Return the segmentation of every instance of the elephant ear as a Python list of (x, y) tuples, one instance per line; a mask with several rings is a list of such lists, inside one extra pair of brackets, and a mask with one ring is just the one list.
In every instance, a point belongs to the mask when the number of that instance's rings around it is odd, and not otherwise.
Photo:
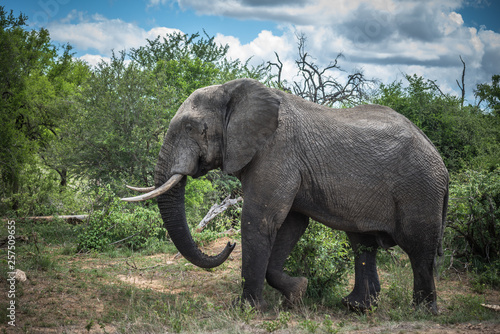
[(274, 133), (278, 125), (278, 117), (280, 101), (279, 97), (268, 88), (256, 80), (250, 79), (238, 79), (225, 83), (222, 87), (227, 101), (224, 119), (225, 130), (224, 135), (223, 170), (229, 174), (234, 173), (240, 170), (249, 163), (260, 148), (264, 146), (267, 141)]

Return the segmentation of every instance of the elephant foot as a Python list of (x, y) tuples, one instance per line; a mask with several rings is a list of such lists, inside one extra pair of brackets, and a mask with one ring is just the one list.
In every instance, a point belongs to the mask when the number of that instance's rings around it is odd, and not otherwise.
[(428, 307), (429, 312), (433, 315), (435, 316), (439, 315), (439, 310), (437, 306), (437, 304), (435, 301), (427, 305)]
[(288, 289), (283, 289), (282, 292), (286, 299), (287, 304), (292, 305), (296, 305), (301, 301), (305, 294), (307, 289), (308, 283), (308, 279), (304, 277), (295, 277), (291, 278), (291, 282)]
[(435, 316), (439, 315), (439, 311), (436, 302), (432, 302), (417, 304), (416, 305), (414, 301), (413, 305), (415, 310), (418, 311), (423, 310), (421, 311), (428, 312)]
[(268, 303), (263, 299), (257, 300), (253, 298), (247, 298), (239, 297), (234, 300), (233, 305), (235, 307), (239, 307), (243, 310), (249, 307), (261, 312), (266, 311), (268, 308)]
[(377, 306), (378, 298), (378, 293), (374, 294), (367, 294), (369, 295), (357, 293), (354, 290), (352, 293), (342, 299), (342, 304), (350, 310), (357, 312), (364, 313), (371, 310), (372, 308)]
[(427, 298), (423, 298), (419, 293), (416, 297), (414, 294), (414, 298), (413, 305), (416, 311), (417, 310), (423, 310), (423, 311), (431, 313), (433, 315), (437, 315), (439, 314), (439, 310), (438, 310), (436, 298), (435, 298), (433, 293), (432, 293), (427, 296)]

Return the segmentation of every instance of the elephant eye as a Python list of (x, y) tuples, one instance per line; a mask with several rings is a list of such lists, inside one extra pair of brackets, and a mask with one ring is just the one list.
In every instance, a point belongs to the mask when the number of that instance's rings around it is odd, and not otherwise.
[(188, 123), (185, 125), (185, 129), (186, 133), (189, 133), (187, 134), (191, 133), (191, 132), (193, 129), (192, 125)]

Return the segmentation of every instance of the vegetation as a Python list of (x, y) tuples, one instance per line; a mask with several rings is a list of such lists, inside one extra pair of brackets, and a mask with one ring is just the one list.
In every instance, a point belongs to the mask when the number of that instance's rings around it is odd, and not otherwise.
[(479, 169), (486, 169), (493, 168), (499, 164), (500, 160), (499, 140), (500, 130), (495, 114), (489, 111), (482, 110), (477, 106), (461, 107), (461, 100), (454, 96), (443, 94), (434, 81), (413, 75), (406, 75), (407, 86), (404, 86), (402, 81), (380, 85), (380, 90), (373, 102), (388, 106), (406, 116), (424, 132), (434, 144), (441, 154), (449, 171), (456, 172), (468, 167)]
[(157, 244), (166, 240), (166, 231), (162, 226), (158, 210), (144, 207), (131, 208), (126, 206), (124, 202), (120, 201), (108, 186), (101, 189), (97, 196), (97, 202), (106, 205), (101, 209), (93, 210), (86, 225), (82, 226), (76, 226), (75, 231), (77, 236), (76, 249), (78, 252), (87, 251), (103, 251), (114, 245), (118, 244), (136, 250), (144, 248), (154, 248)]
[(489, 284), (500, 288), (500, 167), (489, 172), (483, 171), (466, 170), (455, 176), (450, 188), (452, 202), (449, 208), (448, 221), (448, 231), (450, 258), (456, 258), (460, 264), (456, 263), (455, 266), (465, 267), (470, 264), (473, 271), (477, 276), (477, 284)]
[[(301, 305), (291, 308), (284, 305), (279, 293), (269, 287), (265, 288), (264, 295), (272, 307), (268, 311), (260, 313), (249, 307), (236, 307), (231, 303), (240, 293), (240, 266), (241, 249), (238, 245), (230, 260), (223, 265), (208, 271), (189, 265), (184, 259), (175, 257), (177, 250), (171, 246), (153, 251), (151, 246), (135, 250), (119, 244), (100, 252), (75, 253), (77, 238), (74, 232), (75, 226), (61, 220), (44, 223), (18, 220), (16, 224), (16, 267), (27, 273), (28, 281), (16, 283), (17, 326), (18, 332), (54, 331), (58, 332), (129, 333), (229, 333), (334, 333), (423, 331), (433, 333), (474, 330), (493, 333), (498, 327), (498, 313), (480, 305), (498, 303), (500, 295), (488, 285), (479, 292), (471, 278), (448, 269), (438, 283), (440, 315), (434, 316), (422, 310), (414, 310), (411, 304), (413, 278), (410, 264), (406, 255), (397, 248), (390, 252), (380, 252), (378, 259), (382, 290), (377, 310), (364, 314), (348, 312), (340, 305), (340, 297), (348, 293), (349, 286), (340, 286), (328, 303), (308, 296)], [(208, 252), (218, 252), (229, 239), (223, 238), (204, 250)], [(0, 319), (6, 319), (7, 298), (0, 299)], [(8, 275), (2, 270), (0, 281), (4, 284)], [(7, 226), (1, 225), (0, 235), (6, 235)], [(1, 321), (0, 330), (6, 328), (6, 321)], [(4, 266), (5, 255), (0, 265)], [(347, 275), (352, 280), (352, 272)]]
[(348, 239), (345, 233), (333, 230), (317, 222), (312, 222), (297, 245), (292, 252), (286, 262), (285, 269), (293, 276), (303, 276), (309, 278), (307, 296), (321, 301), (326, 304), (335, 304), (338, 300), (338, 287), (347, 284), (347, 272), (352, 266), (353, 256)]
[[(494, 321), (495, 313), (483, 307), (482, 303), (499, 302), (500, 272), (500, 167), (499, 74), (492, 74), (492, 82), (479, 84), (474, 91), (477, 105), (464, 105), (463, 99), (442, 92), (436, 81), (414, 75), (406, 75), (404, 80), (375, 86), (375, 81), (366, 79), (360, 71), (349, 74), (347, 82), (338, 82), (332, 71), (340, 71), (341, 54), (323, 69), (314, 64), (306, 51), (305, 36), (299, 36), (298, 69), (304, 79), (301, 85), (284, 81), (281, 77), (283, 65), (276, 54), (277, 62), (254, 67), (247, 61), (227, 59), (228, 46), (218, 45), (211, 36), (172, 34), (149, 40), (140, 48), (114, 53), (110, 60), (93, 67), (73, 57), (70, 44), (58, 48), (52, 43), (47, 29), (27, 30), (25, 15), (16, 16), (0, 6), (0, 215), (16, 220), (16, 267), (28, 273), (29, 281), (18, 285), (21, 325), (28, 332), (35, 326), (72, 330), (136, 332), (277, 331), (336, 333), (403, 321), (415, 321), (420, 328), (432, 330), (436, 324), (453, 324), (472, 321)], [(407, 117), (424, 131), (440, 152), (451, 174), (449, 212), (445, 237), (445, 254), (439, 269), (443, 281), (438, 283), (442, 314), (435, 318), (411, 307), (412, 276), (408, 258), (397, 248), (379, 254), (382, 291), (377, 312), (359, 315), (344, 313), (339, 297), (347, 294), (347, 280), (352, 277), (352, 257), (345, 234), (312, 222), (285, 265), (289, 274), (307, 276), (310, 282), (304, 304), (292, 309), (284, 309), (280, 295), (268, 288), (264, 293), (276, 308), (261, 315), (250, 308), (234, 308), (228, 302), (239, 295), (239, 253), (219, 268), (207, 271), (192, 267), (175, 257), (176, 250), (163, 229), (156, 206), (149, 202), (131, 205), (117, 200), (128, 194), (124, 184), (152, 185), (154, 165), (169, 123), (179, 106), (195, 89), (241, 77), (252, 77), (269, 85), (326, 105), (343, 107), (361, 103), (377, 103), (389, 106)], [(189, 179), (186, 188), (187, 223), (194, 228), (213, 204), (227, 197), (243, 195), (239, 181), (218, 171), (212, 171), (203, 178)], [(193, 237), (208, 251), (219, 252), (218, 241), (227, 242), (228, 229), (237, 240), (241, 206), (236, 206), (216, 218), (208, 228)], [(75, 225), (59, 220), (46, 223), (24, 221), (21, 217), (89, 213), (88, 221)], [(2, 223), (0, 237), (1, 284), (7, 281), (7, 263), (3, 245), (6, 226)], [(4, 300), (0, 304), (0, 318), (6, 319)], [(465, 283), (457, 288), (457, 274)], [(271, 69), (278, 69), (278, 76), (272, 76)]]
[(11, 11), (8, 16), (2, 5), (0, 9), (0, 72), (2, 76), (0, 83), (0, 121), (2, 125), (0, 136), (0, 193), (1, 199), (0, 208), (3, 215), (8, 209), (20, 214), (28, 213), (23, 201), (23, 193), (34, 193), (31, 188), (32, 173), (41, 174), (47, 173), (46, 167), (60, 175), (60, 184), (64, 187), (67, 183), (66, 167), (58, 163), (58, 159), (53, 158), (50, 153), (52, 144), (62, 140), (60, 126), (64, 124), (68, 109), (72, 109), (72, 99), (83, 83), (88, 72), (87, 66), (81, 62), (73, 59), (71, 55), (71, 48), (68, 44), (61, 50), (51, 44), (48, 31), (44, 29), (27, 31), (23, 28), (27, 18), (21, 14), (16, 19)]

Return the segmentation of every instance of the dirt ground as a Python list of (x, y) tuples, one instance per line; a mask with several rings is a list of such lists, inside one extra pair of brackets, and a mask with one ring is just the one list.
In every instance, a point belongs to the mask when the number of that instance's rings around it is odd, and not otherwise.
[[(6, 325), (3, 320), (0, 326), (0, 332), (27, 333), (118, 333), (124, 332), (110, 322), (94, 323), (88, 319), (105, 319), (106, 315), (127, 311), (125, 306), (115, 305), (118, 296), (98, 291), (93, 287), (131, 286), (152, 292), (180, 296), (188, 294), (193, 298), (200, 297), (210, 298), (216, 304), (227, 305), (234, 297), (240, 284), (241, 248), (238, 244), (225, 265), (220, 269), (213, 271), (201, 270), (186, 262), (182, 257), (168, 254), (163, 254), (141, 257), (140, 262), (132, 259), (95, 257), (89, 256), (54, 255), (64, 269), (52, 273), (48, 270), (43, 272), (27, 272), (28, 281), (20, 284), (21, 296), (18, 300), (17, 324), (15, 328)], [(431, 322), (378, 322), (340, 330), (340, 332), (361, 333), (500, 333), (500, 321), (488, 322), (470, 322), (444, 325)], [(446, 300), (458, 292), (470, 294), (475, 294), (464, 278), (457, 275), (456, 279), (437, 282), (439, 299)], [(248, 324), (242, 322), (239, 331), (246, 333), (265, 333), (270, 332), (254, 324), (267, 320), (269, 316), (261, 315)], [(203, 250), (209, 254), (218, 253), (230, 239), (226, 237), (212, 243)], [(484, 294), (485, 304), (500, 305), (500, 292), (488, 289)], [(295, 333), (294, 325), (287, 328), (278, 329), (273, 333)], [(337, 322), (346, 321), (334, 314), (332, 321)], [(116, 307), (115, 313), (110, 311), (110, 307)], [(82, 280), (82, 276), (88, 275), (88, 280)], [(215, 331), (212, 333), (224, 333), (227, 331)]]

